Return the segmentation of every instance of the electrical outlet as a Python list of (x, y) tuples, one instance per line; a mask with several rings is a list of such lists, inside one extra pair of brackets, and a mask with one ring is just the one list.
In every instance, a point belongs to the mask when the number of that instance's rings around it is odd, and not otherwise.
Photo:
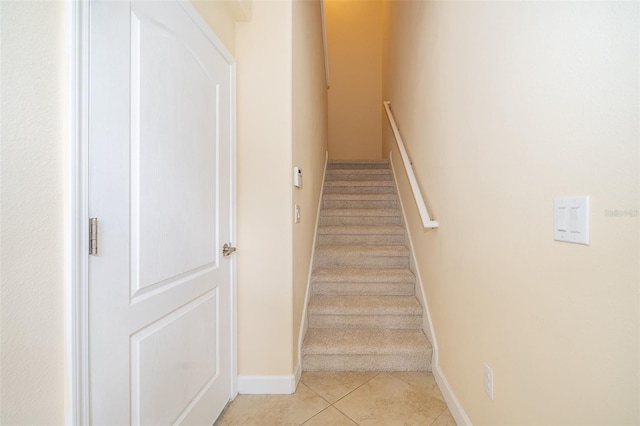
[(491, 400), (494, 400), (494, 387), (493, 370), (485, 363), (483, 363), (483, 387), (484, 391)]

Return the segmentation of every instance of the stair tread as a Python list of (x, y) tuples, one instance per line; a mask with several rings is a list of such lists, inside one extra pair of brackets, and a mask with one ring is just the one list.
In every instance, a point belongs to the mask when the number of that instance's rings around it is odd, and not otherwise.
[(409, 255), (409, 250), (406, 246), (400, 245), (374, 245), (370, 246), (356, 245), (328, 245), (326, 246), (320, 246), (317, 248), (317, 252), (320, 256), (328, 254), (339, 254), (343, 256), (354, 255), (380, 256), (395, 257), (401, 257)]
[(335, 193), (344, 194), (395, 194), (395, 186), (389, 185), (343, 185), (339, 186), (333, 185), (329, 185), (328, 182), (325, 186), (325, 194), (337, 194)]
[(330, 200), (335, 201), (335, 200), (346, 201), (393, 201), (397, 200), (397, 196), (394, 194), (368, 194), (356, 193), (352, 194), (346, 193), (332, 193), (326, 194), (322, 198), (326, 201)]
[(354, 180), (329, 180), (325, 182), (325, 186), (379, 186), (381, 187), (386, 186), (395, 186), (394, 180), (358, 180), (360, 181)]
[(327, 170), (327, 175), (332, 175), (332, 176), (353, 174), (364, 175), (391, 175), (392, 173), (390, 168), (382, 168), (352, 168), (354, 169), (346, 168), (333, 168)]
[(388, 160), (330, 160), (327, 167), (320, 220), (317, 230), (318, 242), (312, 276), (313, 294), (307, 306), (309, 325), (302, 348), (303, 369), (311, 371), (371, 370), (382, 371), (431, 370), (432, 346), (421, 329), (423, 308), (414, 294), (416, 277), (409, 269), (409, 249), (404, 245), (406, 232), (399, 207), (395, 180)]
[(359, 295), (349, 296), (315, 295), (310, 300), (308, 307), (308, 311), (310, 315), (409, 315), (420, 316), (422, 313), (422, 307), (418, 301), (414, 296), (375, 296), (371, 295), (367, 296)]
[(328, 163), (330, 165), (368, 165), (366, 164), (375, 165), (384, 165), (389, 166), (389, 160), (341, 160), (337, 159), (335, 160), (329, 160)]
[(314, 282), (368, 282), (376, 283), (383, 282), (415, 282), (415, 275), (408, 269), (378, 269), (374, 270), (370, 269), (316, 269), (311, 276)]
[(302, 354), (374, 354), (378, 355), (423, 353), (431, 350), (431, 345), (421, 330), (414, 330), (396, 329), (392, 330), (382, 329), (309, 329), (302, 348)]
[(352, 167), (356, 168), (359, 167), (369, 167), (382, 168), (389, 169), (389, 160), (360, 160), (356, 161), (348, 160), (329, 160), (327, 167), (328, 170), (334, 169), (338, 169)]
[(321, 216), (327, 217), (332, 216), (383, 216), (400, 217), (400, 210), (391, 208), (383, 209), (364, 209), (345, 208), (341, 209), (322, 209)]
[(320, 235), (343, 234), (341, 235), (362, 235), (373, 234), (396, 235), (404, 235), (404, 229), (402, 226), (388, 225), (319, 225), (317, 233)]
[(340, 181), (359, 182), (388, 182), (392, 180), (393, 176), (389, 173), (367, 173), (369, 174), (361, 173), (341, 173), (339, 174), (327, 174), (325, 181), (328, 182)]

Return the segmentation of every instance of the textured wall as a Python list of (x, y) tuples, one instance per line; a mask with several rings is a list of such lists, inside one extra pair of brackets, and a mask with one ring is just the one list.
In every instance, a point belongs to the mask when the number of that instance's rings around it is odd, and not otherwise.
[[(440, 366), (473, 424), (639, 424), (639, 261), (640, 257), (639, 106), (640, 5), (636, 2), (482, 2), (390, 2), (389, 77), (385, 87), (425, 198), (441, 227), (434, 231), (423, 231), (404, 177), (401, 191), (439, 345)], [(591, 245), (583, 246), (553, 241), (553, 197), (591, 195)], [(495, 400), (491, 402), (482, 390), (482, 362), (488, 363), (494, 370)], [(395, 151), (391, 137), (386, 131), (385, 149)]]
[[(319, 2), (297, 1), (267, 1), (254, 3), (251, 22), (237, 22), (236, 47), (238, 66), (238, 217), (239, 238), (238, 261), (238, 303), (239, 375), (291, 375), (297, 364), (298, 338), (315, 225), (315, 220), (326, 147), (326, 92)], [(304, 189), (293, 189), (293, 165), (301, 166), (304, 174)], [(293, 204), (301, 205), (302, 221), (298, 225), (293, 223)]]
[(297, 165), (303, 169), (303, 189), (293, 189), (293, 203), (301, 206), (301, 222), (293, 225), (293, 349), (294, 368), (298, 362), (299, 334), (305, 300), (318, 206), (327, 147), (327, 91), (325, 73), (320, 4), (318, 0), (293, 0), (293, 46), (292, 79), (293, 113), (292, 150), (293, 166)]
[(328, 56), (329, 56), (330, 87), (328, 95), (329, 154), (331, 159), (380, 159), (382, 154), (381, 149), (381, 109), (382, 75), (381, 62), (382, 58), (381, 33), (383, 7), (381, 1), (355, 0), (325, 0), (325, 6)]
[(1, 297), (1, 397), (0, 424), (62, 424), (65, 419), (65, 315), (64, 248), (65, 159), (67, 75), (64, 50), (65, 8), (63, 2), (15, 2), (1, 1), (0, 5), (1, 23), (1, 108), (2, 114), (1, 141)]
[(207, 23), (214, 31), (216, 35), (223, 43), (228, 50), (233, 54), (235, 53), (235, 20), (232, 13), (234, 4), (240, 2), (237, 0), (226, 1), (220, 0), (215, 1), (207, 0), (190, 0), (191, 3)]
[(254, 3), (252, 22), (237, 23), (236, 48), (238, 83), (238, 314), (238, 367), (240, 375), (288, 375), (292, 373), (292, 192), (292, 93), (291, 59), (292, 53), (292, 6), (291, 1)]

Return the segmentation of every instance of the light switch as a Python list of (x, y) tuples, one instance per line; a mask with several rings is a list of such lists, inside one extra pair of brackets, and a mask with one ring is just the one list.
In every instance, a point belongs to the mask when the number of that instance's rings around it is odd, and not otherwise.
[(554, 198), (554, 239), (559, 241), (589, 245), (589, 196), (582, 196), (578, 197)]
[(569, 211), (569, 224), (568, 228), (570, 233), (581, 233), (581, 224), (580, 215), (581, 211), (580, 207), (576, 206), (572, 206), (568, 209)]
[(568, 227), (569, 219), (569, 208), (562, 202), (558, 203), (561, 204), (557, 206), (554, 200), (554, 231), (567, 232), (569, 231)]
[(294, 210), (294, 217), (295, 223), (299, 223), (301, 219), (300, 205), (295, 205)]

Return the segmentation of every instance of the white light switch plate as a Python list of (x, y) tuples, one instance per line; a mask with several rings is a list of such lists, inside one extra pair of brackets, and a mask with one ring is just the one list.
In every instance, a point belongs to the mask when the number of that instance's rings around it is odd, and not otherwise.
[(301, 214), (300, 207), (299, 205), (295, 205), (294, 208), (294, 217), (295, 223), (299, 223), (301, 219)]
[(554, 198), (554, 240), (573, 243), (589, 245), (589, 196), (582, 196), (578, 197)]
[(494, 400), (494, 385), (493, 370), (485, 363), (483, 363), (483, 388), (486, 395), (492, 400)]

